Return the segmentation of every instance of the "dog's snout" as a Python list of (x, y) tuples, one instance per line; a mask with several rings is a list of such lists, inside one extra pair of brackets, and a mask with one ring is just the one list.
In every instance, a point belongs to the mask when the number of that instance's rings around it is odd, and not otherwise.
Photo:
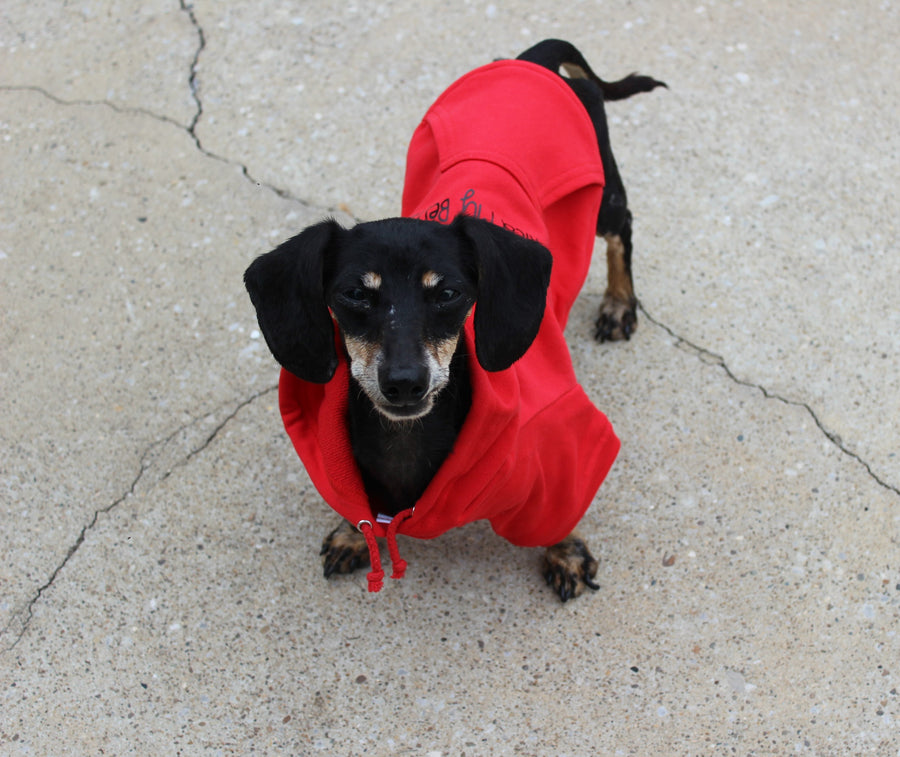
[(410, 365), (408, 366), (397, 366), (385, 371), (380, 378), (380, 389), (387, 400), (393, 404), (400, 405), (420, 403), (427, 393), (429, 385), (429, 376), (427, 367), (419, 365)]

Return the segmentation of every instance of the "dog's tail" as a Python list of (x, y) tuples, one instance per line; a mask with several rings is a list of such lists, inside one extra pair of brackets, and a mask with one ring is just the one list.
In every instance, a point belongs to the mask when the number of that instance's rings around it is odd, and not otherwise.
[(622, 100), (642, 92), (649, 92), (659, 86), (668, 88), (665, 83), (648, 76), (632, 73), (620, 80), (613, 82), (606, 82), (596, 78), (596, 81), (603, 91), (604, 99), (608, 101)]
[(621, 100), (642, 92), (648, 92), (659, 86), (668, 88), (665, 83), (649, 77), (633, 73), (620, 80), (613, 82), (606, 82), (596, 75), (577, 48), (565, 40), (549, 39), (541, 42), (522, 53), (517, 59), (538, 64), (556, 73), (562, 68), (570, 78), (578, 78), (587, 79), (597, 84), (603, 92), (604, 99), (608, 101)]

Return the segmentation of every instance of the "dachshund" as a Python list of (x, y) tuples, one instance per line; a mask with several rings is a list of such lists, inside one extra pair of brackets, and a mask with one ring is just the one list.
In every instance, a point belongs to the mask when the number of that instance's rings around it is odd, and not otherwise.
[(597, 341), (630, 339), (637, 322), (632, 270), (632, 215), (610, 145), (604, 105), (666, 84), (636, 73), (616, 82), (601, 81), (571, 43), (546, 39), (512, 61), (495, 61), (458, 80), (439, 98), (415, 133), (409, 151), (401, 217), (360, 223), (347, 230), (330, 218), (312, 226), (251, 263), (243, 277), (267, 345), (281, 366), (280, 405), (286, 428), (321, 495), (346, 519), (323, 540), (324, 576), (351, 572), (370, 563), (369, 590), (378, 591), (383, 575), (375, 536), (387, 537), (396, 579), (406, 570), (395, 540), (398, 533), (427, 539), (471, 520), (487, 518), (498, 534), (521, 546), (545, 546), (542, 575), (563, 602), (597, 587), (598, 563), (575, 530), (620, 447), (608, 421), (578, 387), (562, 333), (571, 306), (586, 276), (595, 234), (606, 239), (608, 279), (593, 332)]

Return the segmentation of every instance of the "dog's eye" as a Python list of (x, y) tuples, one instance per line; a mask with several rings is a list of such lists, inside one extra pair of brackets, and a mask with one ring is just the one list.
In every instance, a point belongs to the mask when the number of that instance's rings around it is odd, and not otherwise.
[(362, 287), (355, 287), (342, 292), (341, 296), (348, 305), (359, 307), (366, 307), (370, 305), (372, 296), (370, 291)]
[(444, 288), (438, 292), (436, 299), (438, 303), (443, 305), (450, 304), (458, 300), (462, 296), (460, 292), (451, 288)]

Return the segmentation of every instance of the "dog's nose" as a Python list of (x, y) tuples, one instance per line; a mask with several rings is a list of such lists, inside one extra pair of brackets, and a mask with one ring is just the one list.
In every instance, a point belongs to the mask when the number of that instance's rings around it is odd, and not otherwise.
[(427, 369), (419, 366), (409, 366), (407, 367), (397, 367), (386, 373), (380, 382), (380, 388), (386, 399), (394, 405), (405, 405), (418, 403), (424, 398), (428, 390), (429, 378)]

